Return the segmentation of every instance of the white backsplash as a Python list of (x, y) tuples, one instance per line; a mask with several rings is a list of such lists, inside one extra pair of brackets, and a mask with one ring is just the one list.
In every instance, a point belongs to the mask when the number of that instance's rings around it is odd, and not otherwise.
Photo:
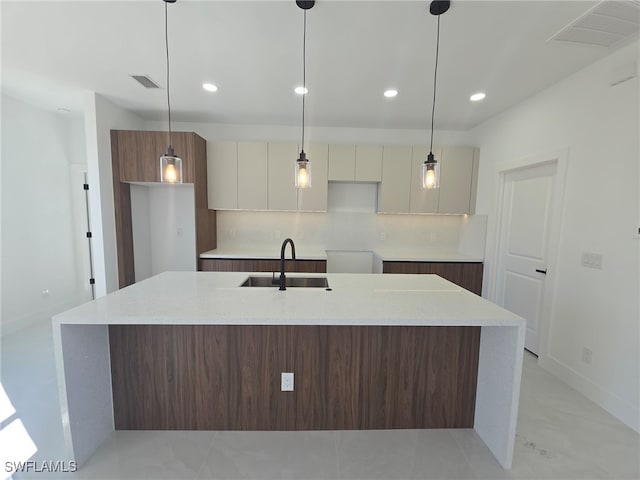
[(374, 250), (383, 247), (409, 248), (420, 247), (435, 251), (456, 252), (479, 258), (484, 258), (487, 218), (483, 215), (396, 215), (367, 212), (340, 212), (314, 213), (257, 211), (217, 211), (218, 247), (253, 248), (257, 246), (278, 250), (284, 238), (291, 237), (299, 248), (303, 245), (327, 250), (354, 251)]

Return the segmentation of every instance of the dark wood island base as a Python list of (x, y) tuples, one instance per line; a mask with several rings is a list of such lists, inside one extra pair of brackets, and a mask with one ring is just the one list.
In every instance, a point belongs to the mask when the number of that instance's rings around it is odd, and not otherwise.
[[(109, 333), (115, 429), (132, 430), (305, 430), (447, 428), (473, 428), (481, 326), (352, 326), (222, 325), (109, 325)], [(280, 392), (280, 372), (294, 372), (295, 392)]]

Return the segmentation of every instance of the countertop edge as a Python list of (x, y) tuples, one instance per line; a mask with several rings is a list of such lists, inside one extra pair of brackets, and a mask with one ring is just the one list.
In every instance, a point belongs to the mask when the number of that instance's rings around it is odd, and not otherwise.
[[(401, 253), (396, 254), (382, 253), (375, 249), (362, 251), (370, 251), (375, 257), (384, 262), (431, 262), (435, 263), (439, 262), (446, 263), (483, 263), (485, 259), (476, 257), (471, 257), (455, 253), (448, 253), (441, 255), (421, 255)], [(224, 250), (218, 251), (215, 249), (199, 254), (200, 259), (211, 259), (260, 260), (281, 260), (277, 252), (273, 254), (262, 252)], [(328, 256), (326, 250), (321, 251), (317, 250), (311, 253), (303, 252), (297, 252), (297, 260), (313, 260), (326, 261)]]

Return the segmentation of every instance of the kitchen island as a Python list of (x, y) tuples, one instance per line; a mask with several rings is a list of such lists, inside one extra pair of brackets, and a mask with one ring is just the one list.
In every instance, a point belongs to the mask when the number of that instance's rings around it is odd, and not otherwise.
[[(64, 431), (70, 458), (82, 464), (115, 429), (268, 429), (474, 428), (504, 468), (510, 468), (513, 453), (524, 340), (525, 320), (435, 275), (327, 274), (330, 289), (318, 288), (262, 288), (240, 287), (250, 273), (166, 272), (54, 317), (54, 336)], [(280, 392), (280, 373), (295, 373), (294, 392)]]

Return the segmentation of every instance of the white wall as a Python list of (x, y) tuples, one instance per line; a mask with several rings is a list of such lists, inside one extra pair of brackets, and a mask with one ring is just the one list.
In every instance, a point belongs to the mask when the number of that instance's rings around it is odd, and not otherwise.
[(72, 184), (72, 170), (78, 166), (85, 168), (83, 119), (48, 112), (3, 94), (1, 111), (2, 119), (2, 182), (1, 199), (2, 241), (1, 245), (2, 277), (2, 325), (3, 333), (26, 327), (36, 322), (48, 322), (53, 315), (89, 299), (88, 278), (82, 267), (82, 246), (87, 240), (77, 235), (79, 218), (74, 218), (72, 187), (82, 191), (82, 184)]
[(90, 205), (91, 225), (94, 236), (94, 272), (96, 296), (103, 296), (119, 288), (115, 226), (110, 129), (123, 129), (142, 130), (145, 122), (134, 114), (117, 106), (102, 96), (93, 92), (86, 92), (85, 97), (85, 114), (86, 150), (90, 189)]
[[(640, 352), (639, 348), (640, 330), (640, 241), (635, 234), (640, 225), (639, 196), (639, 86), (637, 78), (613, 87), (609, 86), (611, 71), (620, 66), (638, 60), (638, 44), (634, 43), (618, 51), (469, 132), (471, 143), (480, 147), (480, 163), (477, 212), (489, 215), (484, 286), (493, 273), (496, 229), (498, 167), (506, 163), (562, 148), (569, 148), (568, 166), (558, 264), (548, 266), (556, 272), (556, 285), (549, 327), (548, 343), (541, 346), (540, 363), (561, 378), (637, 430), (640, 426)], [(581, 252), (594, 252), (604, 254), (603, 271), (581, 267)], [(590, 348), (594, 354), (591, 366), (581, 362), (582, 347)]]
[[(289, 237), (295, 241), (299, 251), (304, 251), (303, 247), (342, 251), (365, 251), (391, 247), (398, 248), (412, 248), (417, 247), (440, 252), (458, 252), (482, 258), (483, 254), (486, 216), (438, 215), (384, 215), (362, 212), (339, 212), (317, 213), (228, 211), (217, 211), (218, 248), (254, 248), (258, 246), (278, 252), (283, 239)], [(468, 236), (478, 240), (473, 247), (469, 246)]]
[(151, 244), (150, 217), (150, 212), (149, 187), (133, 184), (130, 186), (131, 204), (134, 263), (135, 281), (140, 281), (152, 276)]
[[(424, 130), (384, 129), (347, 128), (335, 127), (316, 127), (311, 126), (305, 128), (305, 142), (314, 143), (358, 143), (384, 145), (428, 145), (430, 131)], [(208, 123), (171, 122), (175, 131), (192, 131), (209, 141), (259, 141), (282, 142), (299, 142), (301, 133), (300, 126), (262, 125), (231, 125)], [(434, 143), (443, 146), (455, 145), (466, 146), (475, 146), (468, 143), (468, 137), (467, 132), (434, 130)], [(163, 130), (167, 128), (166, 122), (147, 122), (145, 125), (147, 130)]]
[(135, 271), (135, 280), (139, 281), (165, 271), (197, 271), (195, 241), (195, 206), (193, 185), (186, 185), (131, 184), (131, 200)]

